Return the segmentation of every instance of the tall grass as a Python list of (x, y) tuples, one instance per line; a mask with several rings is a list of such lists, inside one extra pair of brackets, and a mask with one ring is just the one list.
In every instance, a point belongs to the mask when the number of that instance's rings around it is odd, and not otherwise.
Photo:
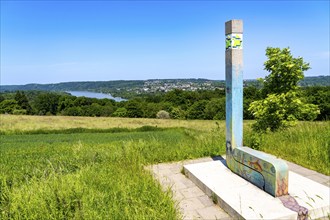
[[(225, 154), (225, 121), (193, 121), (108, 118), (15, 116), (1, 115), (0, 134), (0, 219), (176, 219), (181, 217), (169, 191), (163, 192), (160, 186), (143, 167), (148, 164), (189, 159), (200, 157), (220, 155)], [(297, 126), (281, 132), (259, 135), (252, 132), (250, 121), (244, 121), (244, 145), (267, 152), (323, 173), (329, 176), (330, 159), (329, 138), (330, 122), (301, 122)]]
[[(20, 134), (2, 135), (1, 139), (0, 178), (0, 219), (65, 219), (69, 218), (84, 219), (174, 219), (181, 218), (172, 199), (170, 192), (163, 192), (160, 186), (144, 168), (146, 164), (185, 159), (224, 153), (224, 135), (220, 139), (214, 132), (209, 134), (202, 134), (190, 129), (178, 128), (153, 131), (140, 131), (132, 130), (128, 132), (112, 133), (31, 134)], [(208, 135), (207, 142), (203, 139)]]
[(253, 133), (250, 128), (247, 128), (245, 133), (244, 140), (245, 145), (269, 153), (298, 164), (310, 169), (312, 169), (327, 175), (330, 175), (330, 120), (325, 122), (299, 122), (297, 126), (274, 133), (270, 133), (262, 135)]

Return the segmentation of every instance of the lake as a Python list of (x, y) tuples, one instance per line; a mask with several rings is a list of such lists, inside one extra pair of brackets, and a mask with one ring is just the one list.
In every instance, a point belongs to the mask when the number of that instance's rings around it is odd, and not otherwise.
[(68, 93), (74, 96), (79, 97), (95, 98), (99, 99), (103, 99), (105, 98), (115, 100), (117, 102), (125, 101), (127, 100), (120, 97), (114, 97), (110, 94), (101, 93), (85, 91), (65, 91)]

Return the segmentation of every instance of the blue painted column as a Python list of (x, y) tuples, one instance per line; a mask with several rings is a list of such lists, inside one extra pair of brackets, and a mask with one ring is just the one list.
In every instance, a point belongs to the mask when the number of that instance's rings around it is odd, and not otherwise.
[(225, 23), (226, 45), (226, 113), (226, 148), (227, 156), (231, 156), (233, 149), (243, 146), (243, 40), (243, 20), (231, 20)]
[(273, 156), (247, 147), (243, 147), (243, 24), (242, 20), (231, 20), (225, 23), (226, 47), (226, 133), (226, 162), (230, 170), (272, 195), (276, 197), (276, 196), (288, 195), (288, 168), (286, 163), (278, 159)]

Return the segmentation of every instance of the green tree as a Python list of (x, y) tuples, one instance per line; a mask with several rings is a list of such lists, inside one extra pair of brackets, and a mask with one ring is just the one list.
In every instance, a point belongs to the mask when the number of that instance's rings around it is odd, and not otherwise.
[(127, 109), (123, 107), (121, 107), (117, 109), (112, 115), (114, 117), (127, 117)]
[(34, 102), (34, 107), (38, 115), (44, 115), (49, 114), (56, 115), (58, 107), (59, 95), (51, 93), (40, 93), (36, 98)]
[(302, 91), (302, 97), (306, 97), (307, 102), (313, 104), (318, 105), (320, 112), (316, 120), (329, 120), (330, 118), (330, 86), (315, 86), (311, 87), (305, 87)]
[(103, 116), (107, 117), (111, 116), (114, 111), (114, 107), (112, 105), (108, 104), (109, 105), (102, 106), (101, 111), (101, 116)]
[(161, 108), (159, 104), (157, 103), (148, 102), (144, 102), (143, 105), (143, 117), (146, 118), (156, 118), (156, 116), (157, 112), (161, 110)]
[(74, 106), (74, 103), (75, 97), (71, 96), (61, 96), (61, 98), (59, 100), (58, 108), (58, 112), (63, 113), (61, 112), (65, 112), (65, 110)]
[(83, 96), (81, 97), (77, 97), (74, 101), (74, 106), (80, 107), (88, 105), (91, 105), (93, 103), (91, 98), (88, 98)]
[(28, 99), (23, 91), (17, 91), (15, 95), (15, 98), (14, 98), (17, 102), (20, 107), (24, 110), (25, 110), (27, 114), (31, 114), (32, 110), (32, 109), (29, 103)]
[(102, 112), (102, 106), (100, 106), (100, 105), (96, 103), (92, 103), (91, 105), (87, 105), (81, 106), (82, 111), (82, 115), (85, 116), (97, 116), (97, 117), (101, 116)]
[(253, 112), (254, 116), (257, 120), (257, 121), (253, 126), (254, 129), (258, 131), (268, 131), (266, 130), (274, 131), (283, 128), (295, 125), (298, 119), (303, 120), (314, 120), (319, 113), (319, 109), (316, 105), (303, 103), (297, 96), (294, 91), (290, 91), (286, 93), (276, 94), (269, 94), (265, 99), (257, 101), (251, 103), (249, 110)]
[(22, 110), (20, 106), (19, 106), (17, 101), (16, 100), (8, 99), (6, 100), (2, 100), (4, 101), (0, 102), (0, 112), (1, 114), (8, 113), (6, 114), (11, 114), (15, 111), (18, 110)]
[(81, 107), (74, 106), (72, 107), (68, 107), (61, 111), (63, 112), (61, 113), (62, 115), (73, 116), (82, 116), (82, 111)]
[(134, 118), (142, 118), (143, 116), (143, 112), (141, 104), (136, 100), (132, 100), (134, 101), (128, 101), (126, 104), (127, 113), (127, 117)]
[(250, 110), (249, 112), (249, 107), (250, 105), (253, 101), (261, 99), (261, 94), (260, 89), (259, 89), (255, 86), (249, 86), (245, 88), (244, 87), (243, 94), (243, 118), (246, 120), (254, 119), (254, 117)]
[(205, 108), (205, 119), (208, 119), (213, 120), (211, 119), (218, 120), (225, 120), (226, 112), (225, 114), (226, 102), (226, 98), (224, 97), (219, 98), (221, 99), (216, 98), (212, 99), (207, 104)]
[(205, 109), (208, 102), (207, 100), (202, 100), (197, 102), (196, 102), (188, 109), (187, 114), (187, 119), (205, 119)]
[(0, 97), (0, 102), (4, 101), (5, 99), (1, 94)]
[(265, 77), (263, 89), (262, 90), (264, 95), (267, 94), (279, 94), (288, 92), (296, 90), (298, 87), (298, 82), (304, 78), (304, 71), (310, 69), (309, 63), (305, 63), (302, 57), (295, 58), (293, 57), (289, 48), (284, 48), (284, 49), (268, 47), (266, 50), (266, 55), (268, 59), (264, 64), (264, 69), (271, 73)]
[(186, 112), (179, 107), (172, 107), (170, 113), (170, 118), (175, 119), (185, 119), (186, 113)]
[(268, 130), (273, 131), (290, 126), (294, 125), (298, 119), (303, 120), (314, 120), (320, 112), (316, 105), (304, 103), (297, 95), (298, 81), (304, 77), (303, 72), (304, 71), (309, 69), (309, 65), (303, 61), (303, 58), (293, 58), (288, 47), (282, 50), (279, 48), (273, 48), (267, 47), (266, 52), (268, 59), (264, 64), (265, 68), (271, 73), (264, 79), (264, 86), (261, 92), (265, 95), (265, 99), (252, 102), (249, 108), (256, 120), (256, 122), (252, 127), (257, 131), (263, 132)]

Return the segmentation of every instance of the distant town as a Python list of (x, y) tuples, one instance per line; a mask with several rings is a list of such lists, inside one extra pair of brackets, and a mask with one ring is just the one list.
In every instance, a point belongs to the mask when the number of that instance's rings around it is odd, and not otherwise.
[[(128, 80), (106, 81), (96, 81), (74, 82), (67, 82), (51, 84), (37, 84), (15, 85), (1, 85), (0, 92), (23, 90), (24, 91), (32, 90), (51, 91), (89, 91), (110, 94), (117, 97), (131, 98), (137, 95), (161, 93), (165, 93), (175, 89), (186, 91), (211, 90), (220, 89), (225, 89), (225, 80), (216, 80), (202, 79), (161, 79), (139, 80)], [(306, 77), (301, 81), (298, 84), (303, 87), (310, 86), (330, 86), (330, 76), (317, 76), (315, 77)], [(263, 85), (259, 80), (253, 79), (243, 81), (244, 87), (253, 86), (259, 88)]]
[[(144, 93), (148, 93), (167, 92), (172, 90), (177, 89), (185, 91), (209, 90), (213, 90), (217, 88), (223, 89), (224, 87), (224, 82), (222, 83), (217, 83), (220, 85), (216, 85), (213, 81), (201, 80), (203, 79), (199, 80), (149, 80), (145, 81), (142, 87), (127, 88), (124, 90), (134, 92), (138, 94)], [(117, 90), (118, 92), (122, 89), (118, 88)]]

